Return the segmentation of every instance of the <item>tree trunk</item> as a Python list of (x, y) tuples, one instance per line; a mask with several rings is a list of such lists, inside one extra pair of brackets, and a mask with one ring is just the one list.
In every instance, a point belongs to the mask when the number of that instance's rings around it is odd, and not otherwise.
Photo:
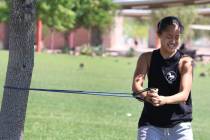
[(50, 48), (53, 53), (54, 51), (54, 32), (55, 32), (53, 28), (51, 28), (50, 41)]
[(5, 28), (4, 32), (5, 36), (3, 43), (4, 49), (8, 50), (9, 46), (9, 40), (8, 33), (9, 27), (8, 26), (8, 22), (5, 23)]
[(64, 34), (65, 43), (64, 47), (72, 48), (71, 47), (71, 46), (69, 42), (70, 42), (69, 39), (70, 34), (69, 36), (70, 32), (71, 31), (65, 31)]
[(91, 30), (91, 46), (98, 46), (102, 44), (102, 36), (101, 38), (102, 34), (99, 28), (95, 27), (92, 27)]
[[(35, 0), (11, 0), (11, 10), (9, 28), (9, 60), (7, 70), (5, 85), (10, 86), (24, 88), (29, 88), (30, 86), (34, 61), (34, 39), (35, 17)], [(29, 91), (25, 90), (18, 90), (5, 88), (4, 90), (1, 109), (0, 120), (0, 140), (23, 140), (24, 125), (26, 113), (27, 104)]]
[(64, 33), (65, 43), (65, 47), (68, 47), (69, 50), (74, 52), (75, 51), (74, 40), (74, 30), (70, 30), (72, 31), (67, 31)]

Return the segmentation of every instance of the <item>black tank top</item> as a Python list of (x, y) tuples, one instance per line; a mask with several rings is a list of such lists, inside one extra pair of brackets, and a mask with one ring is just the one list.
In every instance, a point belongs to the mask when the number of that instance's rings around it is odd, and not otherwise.
[[(168, 96), (173, 95), (179, 92), (180, 88), (180, 81), (179, 62), (183, 55), (180, 51), (177, 51), (176, 54), (172, 57), (168, 59), (164, 59), (161, 55), (159, 49), (153, 51), (151, 59), (150, 66), (148, 74), (148, 87), (151, 88), (157, 88), (159, 89), (158, 93), (159, 95)], [(144, 102), (144, 106), (141, 117), (140, 117), (138, 125), (140, 128), (140, 126), (149, 125), (153, 125), (159, 127), (172, 127), (181, 122), (185, 122), (193, 120), (192, 119), (192, 111), (191, 92), (186, 102), (187, 103), (173, 104), (167, 104), (159, 107), (155, 107), (151, 104), (147, 102)]]

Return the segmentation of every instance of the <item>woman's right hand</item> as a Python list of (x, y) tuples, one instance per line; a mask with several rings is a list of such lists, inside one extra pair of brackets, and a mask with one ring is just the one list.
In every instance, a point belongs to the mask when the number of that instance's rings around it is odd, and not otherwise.
[(151, 99), (156, 97), (159, 96), (158, 93), (158, 89), (156, 88), (154, 89), (150, 89), (149, 92), (148, 90), (146, 95), (144, 99), (144, 100), (152, 104), (154, 104), (153, 100)]

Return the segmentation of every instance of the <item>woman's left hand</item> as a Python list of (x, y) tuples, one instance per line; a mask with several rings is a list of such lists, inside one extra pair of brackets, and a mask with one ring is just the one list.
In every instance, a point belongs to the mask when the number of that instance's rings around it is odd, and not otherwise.
[(167, 104), (166, 98), (167, 97), (163, 96), (156, 95), (152, 97), (152, 102), (153, 106), (157, 107), (162, 106), (166, 104)]

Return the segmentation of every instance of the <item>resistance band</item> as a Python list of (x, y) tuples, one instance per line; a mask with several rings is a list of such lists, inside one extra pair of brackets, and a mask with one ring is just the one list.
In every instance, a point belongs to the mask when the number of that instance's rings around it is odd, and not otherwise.
[(140, 93), (150, 90), (150, 88), (147, 88), (142, 90), (137, 93), (132, 93), (132, 96), (130, 93), (116, 92), (107, 92), (91, 91), (75, 90), (67, 90), (51, 89), (35, 88), (22, 88), (9, 86), (5, 86), (3, 87), (7, 89), (20, 90), (35, 91), (52, 92), (58, 93), (75, 94), (79, 94), (92, 95), (103, 96), (107, 96), (122, 97), (133, 98), (133, 97), (139, 100), (143, 100), (142, 99), (139, 95)]

